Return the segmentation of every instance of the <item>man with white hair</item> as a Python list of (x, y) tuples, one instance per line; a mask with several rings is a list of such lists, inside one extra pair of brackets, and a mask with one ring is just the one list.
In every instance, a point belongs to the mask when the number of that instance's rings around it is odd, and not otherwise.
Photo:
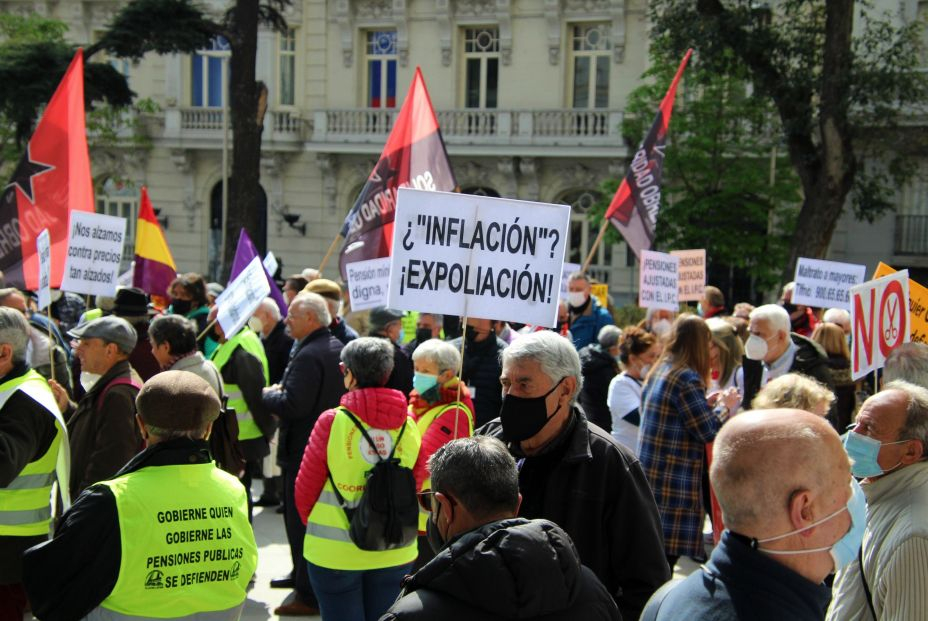
[(506, 442), (519, 467), (519, 487), (523, 497), (519, 517), (551, 520), (564, 529), (574, 541), (582, 562), (596, 574), (616, 601), (623, 619), (637, 619), (642, 607), (656, 588), (669, 578), (670, 572), (664, 553), (661, 525), (653, 495), (637, 458), (597, 426), (590, 424), (576, 403), (582, 384), (580, 359), (571, 342), (548, 330), (522, 336), (503, 351), (501, 381), (504, 395), (499, 417), (478, 430), (478, 434), (495, 436)]
[[(829, 370), (827, 356), (821, 346), (810, 339), (790, 331), (790, 315), (781, 305), (767, 304), (755, 308), (750, 314), (750, 335), (745, 344), (745, 356), (742, 367), (744, 392), (741, 403), (750, 404), (758, 392), (768, 381), (789, 373), (799, 373), (814, 378), (833, 391), (834, 387)], [(834, 407), (829, 414), (829, 420), (834, 420)]]
[(886, 384), (894, 380), (903, 380), (928, 389), (928, 345), (916, 342), (902, 344), (892, 350), (886, 360), (882, 375), (882, 381)]
[(853, 462), (852, 473), (862, 479), (861, 484), (867, 499), (867, 523), (860, 555), (836, 575), (832, 602), (827, 619), (846, 621), (880, 619), (907, 620), (925, 619), (925, 586), (928, 582), (928, 464), (925, 460), (928, 443), (928, 389), (900, 380), (887, 383), (883, 390), (865, 401), (857, 417), (857, 424), (845, 437), (845, 447)]
[(840, 308), (828, 308), (823, 315), (823, 322), (832, 323), (840, 326), (847, 337), (851, 332), (851, 319), (850, 314), (847, 310)]

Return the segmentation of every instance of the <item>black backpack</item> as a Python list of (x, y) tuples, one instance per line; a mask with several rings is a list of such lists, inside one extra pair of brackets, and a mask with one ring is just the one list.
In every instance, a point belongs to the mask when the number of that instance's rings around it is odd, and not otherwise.
[(384, 460), (376, 450), (376, 444), (356, 417), (344, 407), (338, 409), (347, 415), (362, 434), (376, 454), (379, 461), (365, 474), (366, 480), (365, 490), (354, 508), (348, 507), (344, 497), (340, 494), (329, 470), (328, 477), (338, 501), (350, 524), (349, 535), (353, 543), (360, 549), (370, 551), (382, 551), (406, 547), (417, 539), (418, 531), (418, 502), (416, 496), (416, 485), (412, 470), (400, 465), (400, 460), (393, 456), (400, 443), (406, 427), (404, 423), (389, 455)]

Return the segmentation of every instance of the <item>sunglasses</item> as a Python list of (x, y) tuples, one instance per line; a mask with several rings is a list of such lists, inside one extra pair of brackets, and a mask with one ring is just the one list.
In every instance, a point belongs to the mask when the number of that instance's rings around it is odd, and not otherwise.
[(417, 499), (419, 504), (423, 511), (431, 513), (432, 509), (431, 501), (431, 497), (439, 492), (427, 489), (417, 493)]

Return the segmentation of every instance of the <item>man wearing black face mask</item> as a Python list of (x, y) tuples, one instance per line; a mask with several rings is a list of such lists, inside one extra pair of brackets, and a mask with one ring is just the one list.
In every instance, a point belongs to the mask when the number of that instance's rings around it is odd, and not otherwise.
[(428, 340), (435, 338), (441, 338), (441, 331), (443, 323), (443, 315), (432, 313), (419, 313), (416, 324), (415, 338), (403, 346), (403, 350), (410, 359), (418, 345)]
[[(466, 339), (461, 377), (468, 387), (475, 406), (475, 426), (483, 425), (498, 416), (502, 398), (499, 389), (499, 377), (501, 366), (500, 354), (507, 346), (506, 342), (496, 336), (490, 319), (468, 318), (464, 338)], [(458, 338), (451, 342), (456, 349), (460, 350), (462, 340)]]
[(508, 441), (508, 446), (519, 466), (519, 485), (523, 498), (520, 515), (527, 518), (543, 518), (559, 524), (573, 539), (583, 564), (593, 570), (615, 600), (624, 619), (637, 619), (643, 606), (653, 592), (671, 576), (664, 552), (660, 519), (654, 498), (637, 458), (598, 427), (590, 424), (576, 400), (582, 384), (581, 367), (577, 352), (568, 340), (548, 330), (520, 337), (503, 352), (501, 379), (504, 395), (499, 417), (476, 432)]

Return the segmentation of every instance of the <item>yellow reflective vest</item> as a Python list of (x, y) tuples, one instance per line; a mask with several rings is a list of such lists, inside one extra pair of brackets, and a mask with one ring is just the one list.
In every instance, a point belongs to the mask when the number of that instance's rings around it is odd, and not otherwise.
[[(262, 363), (264, 378), (264, 386), (268, 385), (269, 379), (268, 364), (263, 345), (258, 336), (247, 326), (233, 337), (220, 345), (212, 354), (212, 360), (221, 373), (222, 369), (229, 361), (236, 348), (241, 347), (247, 352), (259, 359)], [(264, 436), (254, 419), (243, 396), (241, 389), (238, 385), (224, 382), (224, 390), (228, 398), (228, 406), (235, 410), (239, 431), (238, 440), (246, 440), (258, 438)]]

